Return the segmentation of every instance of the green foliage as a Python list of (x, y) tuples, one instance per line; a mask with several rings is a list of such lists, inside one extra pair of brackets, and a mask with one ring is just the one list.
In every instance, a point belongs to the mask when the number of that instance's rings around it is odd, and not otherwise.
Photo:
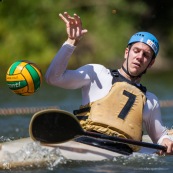
[[(159, 20), (166, 17), (165, 14), (170, 17), (173, 10), (167, 10), (172, 7), (172, 1), (169, 1), (169, 7), (166, 5), (167, 9), (163, 9), (163, 4), (167, 3), (167, 0), (163, 2), (161, 7), (163, 14), (159, 14), (159, 7), (156, 3), (162, 4), (160, 0), (155, 3), (148, 1), (138, 0), (133, 1), (127, 0), (89, 0), (85, 1), (79, 0), (22, 0), (5, 0), (0, 3), (0, 48), (1, 46), (0, 61), (1, 67), (8, 68), (15, 60), (23, 59), (33, 61), (43, 68), (48, 66), (54, 56), (67, 37), (64, 23), (58, 18), (58, 14), (67, 11), (71, 14), (78, 13), (83, 21), (83, 27), (89, 31), (79, 45), (73, 55), (73, 57), (70, 62), (70, 66), (74, 68), (85, 63), (102, 63), (112, 68), (120, 61), (123, 59), (124, 49), (125, 48), (129, 38), (132, 34), (140, 30), (150, 30), (158, 35), (162, 44), (166, 43), (168, 45), (165, 54), (168, 53), (171, 58), (173, 54), (172, 47), (173, 44), (172, 39), (173, 34), (171, 21), (167, 21), (167, 25), (169, 22), (169, 27), (165, 27)], [(162, 32), (162, 28), (166, 31), (166, 35)], [(158, 7), (155, 9), (155, 4)], [(154, 15), (159, 15), (159, 19), (158, 17)]]

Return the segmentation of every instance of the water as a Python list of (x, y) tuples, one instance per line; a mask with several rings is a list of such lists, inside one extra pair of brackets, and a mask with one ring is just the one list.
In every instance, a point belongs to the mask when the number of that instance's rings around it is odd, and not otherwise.
[[(63, 160), (61, 157), (56, 157), (62, 159), (57, 160), (56, 166), (51, 167), (53, 166), (49, 163), (46, 168), (40, 168), (34, 169), (34, 173), (46, 173), (50, 172), (55, 173), (63, 172), (64, 173), (83, 172), (96, 173), (129, 172), (141, 172), (139, 173), (148, 172), (172, 172), (173, 166), (172, 164), (173, 160), (173, 156), (159, 157), (155, 155), (133, 155), (133, 156), (114, 158), (113, 160), (97, 162), (75, 162)], [(80, 104), (81, 98), (80, 91), (76, 90), (69, 91), (51, 86), (44, 83), (38, 92), (32, 96), (26, 97), (18, 96), (12, 93), (3, 82), (0, 91), (0, 96), (1, 100), (0, 105), (0, 109), (5, 108), (16, 108), (37, 107), (58, 106), (62, 109), (72, 112), (73, 109), (77, 109)], [(29, 136), (28, 131), (28, 125), (30, 121), (31, 117), (33, 113), (29, 113), (31, 114), (19, 115), (20, 114), (0, 116), (0, 141), (6, 141), (20, 138)], [(148, 79), (144, 78), (144, 85), (147, 85), (149, 90), (153, 91), (159, 98), (161, 100), (173, 99), (173, 94), (172, 90), (173, 86), (173, 81), (171, 81), (171, 73), (168, 74), (150, 75)], [(164, 125), (171, 128), (173, 124), (173, 118), (172, 116), (173, 108), (161, 108)], [(28, 173), (33, 172), (33, 168), (27, 168), (29, 169), (14, 170), (11, 172), (24, 172)], [(24, 150), (26, 153), (29, 152), (31, 153), (35, 146), (30, 146), (30, 151), (27, 146)], [(44, 152), (39, 150), (37, 145), (35, 145), (36, 152)], [(45, 151), (47, 156), (52, 155), (47, 151)], [(54, 151), (53, 155), (57, 154), (58, 155), (57, 151)], [(14, 154), (11, 158), (15, 158)], [(22, 156), (27, 158), (27, 155)], [(5, 171), (0, 171), (1, 172), (7, 172)]]

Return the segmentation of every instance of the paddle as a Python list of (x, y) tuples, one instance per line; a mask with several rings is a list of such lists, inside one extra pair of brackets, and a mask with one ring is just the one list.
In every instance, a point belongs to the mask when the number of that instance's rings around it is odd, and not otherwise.
[(155, 149), (162, 150), (166, 151), (166, 147), (160, 145), (144, 142), (136, 141), (134, 140), (121, 138), (113, 136), (109, 136), (104, 134), (96, 133), (92, 132), (84, 131), (80, 125), (78, 119), (72, 114), (66, 111), (54, 109), (50, 109), (41, 111), (35, 113), (31, 120), (29, 127), (29, 132), (32, 139), (39, 141), (43, 143), (49, 144), (66, 142), (67, 141), (78, 137), (83, 135), (85, 136), (89, 136), (102, 139), (109, 140), (116, 142), (124, 143), (129, 144)]

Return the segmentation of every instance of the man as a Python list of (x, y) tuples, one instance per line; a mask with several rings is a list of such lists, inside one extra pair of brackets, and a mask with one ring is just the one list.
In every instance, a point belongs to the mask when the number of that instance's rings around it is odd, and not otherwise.
[[(162, 124), (159, 102), (156, 96), (145, 89), (140, 83), (142, 76), (154, 63), (159, 50), (159, 44), (157, 39), (151, 34), (147, 32), (140, 32), (133, 35), (130, 40), (124, 54), (125, 61), (120, 69), (116, 70), (110, 70), (99, 64), (89, 64), (81, 67), (75, 70), (66, 70), (68, 62), (76, 46), (87, 32), (87, 30), (82, 28), (82, 24), (80, 18), (76, 13), (72, 17), (66, 12), (58, 16), (65, 22), (68, 38), (56, 55), (49, 67), (45, 76), (46, 80), (49, 84), (68, 89), (73, 89), (82, 88), (82, 106), (80, 110), (75, 111), (79, 118), (82, 117), (80, 123), (85, 130), (94, 131), (107, 134), (108, 135), (115, 135), (136, 140), (141, 140), (142, 132), (142, 121), (153, 142), (167, 147), (166, 154), (173, 154), (173, 143), (167, 133), (167, 129)], [(159, 152), (163, 155), (163, 150)]]

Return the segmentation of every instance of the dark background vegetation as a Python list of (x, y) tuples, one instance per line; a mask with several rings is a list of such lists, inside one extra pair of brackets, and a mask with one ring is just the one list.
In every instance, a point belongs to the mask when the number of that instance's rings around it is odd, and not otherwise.
[(66, 39), (67, 37), (64, 23), (59, 19), (58, 14), (67, 11), (72, 15), (76, 13), (80, 16), (83, 22), (83, 27), (89, 30), (75, 51), (69, 64), (69, 68), (75, 68), (86, 63), (100, 63), (111, 68), (117, 68), (123, 60), (124, 49), (131, 35), (139, 31), (148, 31), (157, 36), (160, 43), (160, 51), (157, 62), (154, 69), (169, 69), (172, 67), (173, 45), (173, 1), (169, 0), (132, 0), (53, 0), (4, 0), (0, 2), (0, 70), (5, 72), (13, 62), (20, 59), (24, 59), (32, 61), (36, 63), (45, 71), (55, 54)]

